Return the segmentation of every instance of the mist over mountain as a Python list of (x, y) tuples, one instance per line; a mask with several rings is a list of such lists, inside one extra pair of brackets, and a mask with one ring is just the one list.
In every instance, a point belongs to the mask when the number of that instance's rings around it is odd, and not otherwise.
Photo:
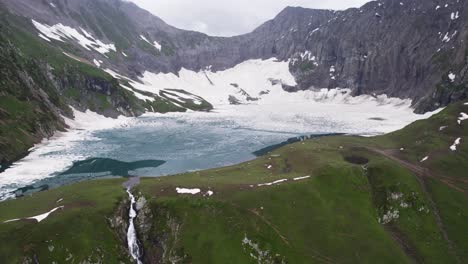
[(162, 0), (126, 0), (134, 3), (158, 16), (168, 23), (179, 28), (201, 32), (213, 36), (222, 36), (227, 37), (249, 33), (266, 21), (271, 19), (287, 6), (298, 6), (315, 9), (322, 9), (343, 10), (353, 7), (359, 7), (370, 1), (366, 0), (335, 0), (331, 1), (309, 0), (299, 0), (277, 1), (261, 0), (251, 1), (247, 0), (229, 1), (205, 0), (192, 1), (178, 0), (166, 1)]

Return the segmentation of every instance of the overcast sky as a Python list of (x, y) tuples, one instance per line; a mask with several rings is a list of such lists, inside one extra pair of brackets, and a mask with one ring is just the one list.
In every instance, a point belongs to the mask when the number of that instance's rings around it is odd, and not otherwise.
[(247, 33), (264, 22), (272, 18), (286, 6), (299, 6), (311, 8), (328, 9), (335, 9), (339, 10), (351, 7), (358, 7), (370, 0), (130, 0), (161, 18), (170, 24), (179, 28), (198, 31), (217, 36), (229, 36)]

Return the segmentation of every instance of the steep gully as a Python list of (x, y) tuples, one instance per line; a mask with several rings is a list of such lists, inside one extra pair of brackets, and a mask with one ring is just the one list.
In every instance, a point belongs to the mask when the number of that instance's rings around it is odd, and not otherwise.
[(129, 218), (129, 222), (127, 232), (127, 243), (129, 252), (131, 256), (135, 261), (135, 263), (140, 264), (144, 264), (141, 260), (142, 255), (140, 249), (136, 231), (134, 224), (134, 220), (137, 216), (137, 213), (135, 209), (136, 204), (136, 200), (134, 196), (131, 192), (131, 188), (139, 184), (139, 177), (133, 177), (123, 184), (130, 199)]

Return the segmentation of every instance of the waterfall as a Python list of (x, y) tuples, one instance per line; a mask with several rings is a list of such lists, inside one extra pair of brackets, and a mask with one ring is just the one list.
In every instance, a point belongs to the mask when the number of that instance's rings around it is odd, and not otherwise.
[(137, 238), (135, 229), (134, 224), (134, 219), (137, 215), (137, 213), (134, 208), (135, 204), (136, 203), (135, 198), (130, 191), (130, 189), (127, 189), (127, 192), (130, 198), (129, 222), (129, 228), (128, 226), (127, 236), (128, 248), (130, 253), (132, 257), (136, 262), (138, 264), (142, 264), (141, 260), (140, 259), (141, 256)]

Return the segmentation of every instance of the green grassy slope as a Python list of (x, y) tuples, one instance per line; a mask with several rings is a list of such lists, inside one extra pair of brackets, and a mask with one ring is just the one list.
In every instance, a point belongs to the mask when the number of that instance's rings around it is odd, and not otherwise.
[(53, 131), (64, 128), (64, 124), (58, 114), (70, 115), (71, 111), (44, 75), (39, 63), (24, 56), (6, 37), (8, 31), (2, 17), (0, 23), (0, 83), (1, 87), (0, 92), (0, 163), (7, 163), (18, 158), (26, 152), (33, 144), (39, 141), (44, 137), (52, 135)]
[[(69, 105), (80, 106), (80, 105), (101, 113), (115, 112), (118, 107), (127, 109), (134, 113), (143, 112), (144, 108), (138, 104), (138, 99), (129, 92), (119, 87), (119, 83), (108, 74), (88, 64), (74, 60), (64, 55), (60, 49), (54, 48), (40, 41), (25, 29), (31, 26), (29, 21), (11, 14), (0, 4), (0, 82), (1, 86), (0, 95), (0, 161), (2, 165), (10, 163), (20, 158), (27, 153), (27, 150), (44, 138), (52, 136), (54, 132), (66, 128), (61, 115), (72, 117), (72, 112)], [(100, 87), (102, 92), (87, 89), (86, 85)]]
[[(146, 178), (132, 191), (140, 198), (145, 197), (147, 202), (137, 217), (137, 229), (145, 252), (143, 260), (147, 263), (418, 263), (464, 263), (468, 260), (467, 177), (463, 172), (468, 163), (468, 146), (463, 139), (468, 133), (468, 123), (456, 124), (460, 112), (468, 112), (468, 105), (459, 103), (450, 106), (432, 118), (416, 122), (401, 130), (384, 136), (369, 138), (338, 136), (318, 138), (285, 146), (255, 160), (234, 166), (159, 178)], [(0, 204), (0, 221), (33, 215), (53, 209), (56, 200), (65, 195), (64, 209), (56, 212), (41, 223), (20, 222), (0, 224), (0, 241), (9, 241), (8, 245), (0, 244), (0, 261), (14, 263), (25, 256), (45, 261), (62, 258), (69, 250), (74, 257), (74, 263), (87, 259), (94, 254), (92, 249), (99, 249), (104, 259), (129, 258), (125, 256), (124, 240), (117, 238), (118, 230), (112, 231), (108, 219), (119, 213), (119, 204), (125, 194), (121, 186), (122, 180), (104, 180), (73, 185)], [(202, 193), (195, 195), (183, 195), (176, 192), (176, 187), (200, 188)], [(68, 251), (46, 251), (49, 240), (61, 242)], [(462, 141), (455, 152), (449, 149), (457, 137), (462, 137)], [(281, 179), (289, 180), (269, 186), (258, 186)], [(80, 236), (78, 240), (63, 239), (73, 234)], [(311, 177), (295, 181), (291, 179), (305, 176)], [(419, 162), (424, 156), (430, 156), (426, 162)], [(206, 195), (209, 190), (214, 192), (213, 196)], [(87, 204), (83, 208), (72, 204)], [(33, 236), (20, 235), (33, 232)], [(441, 125), (448, 127), (440, 131)]]
[(2, 263), (30, 263), (26, 261), (36, 260), (42, 263), (77, 263), (87, 260), (91, 263), (98, 263), (97, 260), (105, 261), (103, 263), (117, 263), (121, 261), (129, 263), (115, 234), (111, 228), (106, 217), (112, 214), (118, 203), (125, 195), (120, 186), (123, 180), (91, 181), (83, 183), (78, 186), (69, 186), (46, 192), (36, 194), (32, 197), (15, 201), (8, 201), (0, 204), (0, 221), (4, 221), (18, 216), (27, 217), (38, 215), (47, 212), (53, 208), (64, 205), (64, 210), (59, 210), (46, 220), (38, 224), (33, 221), (24, 221), (2, 224), (0, 235), (2, 242), (0, 246), (0, 259)]

